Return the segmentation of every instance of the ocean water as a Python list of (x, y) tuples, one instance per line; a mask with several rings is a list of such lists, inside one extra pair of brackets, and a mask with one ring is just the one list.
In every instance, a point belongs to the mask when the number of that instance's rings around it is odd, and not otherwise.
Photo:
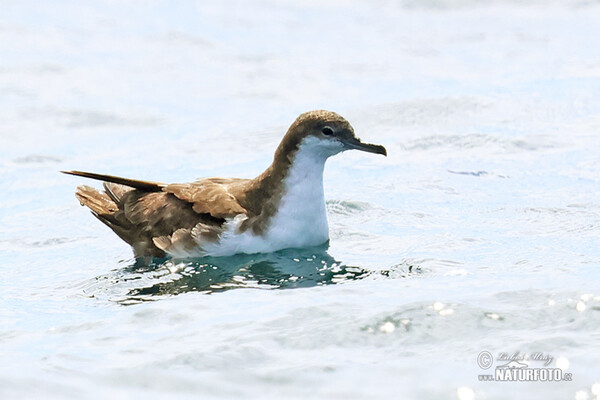
[[(600, 396), (600, 1), (478, 1), (474, 0), (145, 2), (107, 1), (3, 2), (0, 14), (0, 175), (3, 189), (0, 212), (0, 398), (156, 398), (499, 399), (536, 398), (585, 400)], [(274, 149), (290, 123), (302, 112), (322, 107), (344, 114), (363, 140), (387, 146), (388, 158), (351, 151), (332, 158), (326, 166), (325, 185), (331, 240), (327, 246), (266, 254), (135, 265), (130, 248), (80, 206), (72, 194), (83, 179), (59, 174), (60, 169), (78, 169), (166, 182), (183, 182), (206, 176), (254, 177), (270, 163)], [(512, 358), (536, 368), (558, 368), (565, 381), (503, 382), (481, 380)], [(493, 359), (493, 368), (484, 367), (486, 350)]]

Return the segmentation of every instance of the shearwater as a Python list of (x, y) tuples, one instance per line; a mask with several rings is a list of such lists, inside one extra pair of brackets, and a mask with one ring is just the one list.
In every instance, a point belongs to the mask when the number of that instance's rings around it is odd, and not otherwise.
[(327, 158), (346, 150), (354, 149), (387, 156), (384, 146), (360, 142), (349, 122), (334, 112), (319, 110), (301, 114), (290, 127), (276, 150), (272, 164), (255, 179), (223, 178), (204, 178), (191, 183), (166, 184), (79, 171), (61, 171), (65, 173), (104, 181), (102, 192), (88, 186), (79, 186), (75, 195), (82, 205), (88, 207), (95, 216), (132, 247), (136, 257), (140, 258), (169, 256), (179, 258), (206, 256), (227, 256), (239, 253), (256, 253), (271, 252), (287, 248), (299, 248), (318, 245), (328, 241), (329, 235), (323, 188), (323, 170)]

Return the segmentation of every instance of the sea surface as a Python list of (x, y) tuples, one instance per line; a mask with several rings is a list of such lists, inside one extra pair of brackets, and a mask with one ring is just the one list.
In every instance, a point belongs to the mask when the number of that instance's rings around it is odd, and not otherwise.
[[(371, 1), (105, 1), (0, 1), (0, 399), (254, 398), (259, 399), (599, 399), (600, 391), (600, 1), (389, 0)], [(301, 112), (323, 108), (345, 115), (363, 140), (386, 145), (389, 157), (349, 151), (327, 161), (325, 191), (330, 229), (329, 245), (265, 254), (136, 265), (129, 247), (85, 210), (72, 195), (77, 185), (98, 183), (58, 173), (62, 170), (77, 169), (164, 182), (184, 182), (207, 176), (253, 177), (266, 169), (285, 130)], [(511, 361), (537, 368), (559, 369), (559, 382), (485, 381), (497, 368)]]

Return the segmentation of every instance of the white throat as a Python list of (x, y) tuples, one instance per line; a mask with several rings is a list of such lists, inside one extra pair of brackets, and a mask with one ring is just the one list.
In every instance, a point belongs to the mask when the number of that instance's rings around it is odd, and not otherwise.
[(327, 241), (329, 236), (323, 186), (323, 174), (325, 162), (330, 155), (335, 154), (330, 148), (324, 147), (319, 139), (314, 137), (304, 139), (296, 153), (287, 175), (283, 180), (284, 187), (283, 194), (277, 211), (271, 220), (267, 235), (270, 240), (280, 242), (283, 247), (301, 247), (318, 245)]

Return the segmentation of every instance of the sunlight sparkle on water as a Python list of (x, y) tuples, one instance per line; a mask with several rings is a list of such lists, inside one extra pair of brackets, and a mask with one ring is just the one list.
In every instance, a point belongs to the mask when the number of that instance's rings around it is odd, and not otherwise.
[(590, 399), (589, 393), (587, 391), (583, 390), (579, 390), (575, 392), (575, 397), (574, 395), (575, 400), (586, 400)]
[(460, 400), (473, 400), (475, 399), (475, 395), (474, 391), (470, 388), (465, 386), (457, 388), (457, 398)]
[(497, 320), (501, 319), (500, 315), (497, 314), (492, 312), (488, 312), (490, 313), (486, 313), (486, 317), (487, 317), (493, 320)]
[(454, 311), (453, 309), (442, 309), (444, 310), (440, 310), (439, 313), (440, 316), (446, 316), (451, 315), (455, 312)]
[(580, 302), (577, 302), (575, 307), (577, 311), (581, 312), (585, 311), (587, 307), (585, 303), (582, 301), (578, 301)]
[(393, 322), (387, 321), (380, 327), (380, 331), (384, 333), (390, 333), (394, 332), (396, 327), (395, 326)]

